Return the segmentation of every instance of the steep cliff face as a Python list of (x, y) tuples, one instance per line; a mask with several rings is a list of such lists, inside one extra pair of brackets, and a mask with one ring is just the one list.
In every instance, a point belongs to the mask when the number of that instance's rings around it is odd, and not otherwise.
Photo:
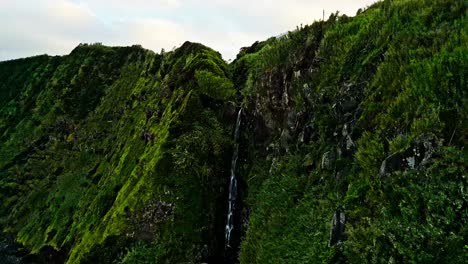
[[(383, 262), (458, 263), (466, 259), (468, 206), (466, 169), (468, 136), (467, 110), (468, 35), (467, 4), (459, 0), (415, 1), (382, 1), (350, 18), (333, 14), (330, 18), (242, 49), (235, 61), (228, 66), (216, 52), (200, 44), (187, 42), (172, 52), (157, 54), (137, 46), (112, 48), (99, 45), (80, 45), (69, 55), (61, 57), (40, 56), (0, 63), (0, 227), (33, 255), (17, 252), (0, 237), (0, 254), (13, 261), (53, 263), (221, 263), (226, 262), (257, 263), (379, 263)], [(225, 242), (226, 219), (232, 219), (231, 241)], [(231, 203), (233, 188), (231, 176), (235, 173), (236, 201)], [(228, 207), (234, 204), (233, 217), (227, 217)], [(239, 136), (234, 136), (238, 112)]]
[(319, 22), (275, 39), (271, 39), (244, 51), (232, 65), (234, 72), (242, 73), (243, 103), (250, 120), (250, 128), (243, 132), (249, 147), (242, 174), (246, 183), (247, 197), (245, 202), (250, 212), (240, 254), (241, 263), (313, 263), (322, 262), (381, 263), (385, 262), (460, 263), (466, 256), (467, 221), (466, 168), (467, 121), (466, 116), (467, 87), (465, 74), (468, 70), (466, 3), (458, 1), (383, 1), (352, 18), (332, 15), (326, 22)]
[[(139, 47), (123, 48), (110, 48), (97, 45), (81, 45), (66, 57), (40, 57), (2, 63), (2, 88), (5, 105), (2, 109), (1, 170), (2, 223), (6, 231), (15, 233), (17, 241), (39, 254), (51, 251), (55, 262), (66, 260), (70, 263), (109, 263), (114, 260), (132, 264), (142, 251), (152, 251), (145, 259), (172, 262), (208, 259), (222, 252), (225, 203), (225, 179), (228, 174), (232, 124), (228, 114), (222, 111), (224, 103), (236, 93), (227, 77), (227, 66), (217, 53), (199, 44), (186, 43), (176, 51), (164, 54), (155, 54)], [(9, 93), (11, 87), (18, 87), (16, 91)]]

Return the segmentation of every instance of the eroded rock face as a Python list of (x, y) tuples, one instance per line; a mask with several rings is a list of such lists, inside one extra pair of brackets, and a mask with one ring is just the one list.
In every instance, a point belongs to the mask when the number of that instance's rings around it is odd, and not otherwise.
[(417, 169), (429, 163), (432, 157), (438, 148), (441, 144), (435, 135), (431, 134), (424, 134), (414, 141), (409, 148), (402, 152), (398, 152), (394, 153), (386, 158), (382, 163), (379, 173), (382, 177), (396, 171), (401, 171)]
[(334, 246), (335, 245), (339, 242), (343, 240), (344, 236), (346, 220), (344, 209), (343, 207), (339, 206), (336, 210), (333, 216), (331, 224), (330, 235), (330, 241), (329, 239), (328, 247)]

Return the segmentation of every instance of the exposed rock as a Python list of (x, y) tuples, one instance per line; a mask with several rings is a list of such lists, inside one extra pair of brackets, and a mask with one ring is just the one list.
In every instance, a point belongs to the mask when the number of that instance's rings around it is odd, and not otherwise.
[(269, 170), (269, 174), (271, 174), (274, 170), (277, 164), (277, 158), (275, 157), (273, 157), (271, 161), (271, 164)]
[(330, 237), (328, 245), (328, 247), (334, 246), (335, 245), (339, 242), (343, 240), (345, 228), (346, 220), (344, 209), (341, 205), (336, 210), (334, 214), (331, 222)]
[(284, 129), (281, 134), (280, 139), (281, 148), (285, 150), (287, 152), (289, 152), (289, 142), (291, 138), (289, 131), (286, 129)]
[(322, 157), (322, 160), (321, 165), (322, 169), (331, 170), (333, 169), (334, 163), (336, 159), (336, 153), (333, 151), (329, 151), (325, 153), (324, 153)]
[(284, 107), (287, 107), (288, 106), (290, 101), (289, 98), (289, 85), (290, 85), (289, 83), (285, 83), (284, 86), (283, 94), (282, 96), (283, 102), (282, 102)]
[(394, 153), (386, 158), (382, 163), (379, 172), (380, 176), (384, 176), (393, 172), (398, 171), (410, 170), (417, 169), (429, 163), (432, 157), (436, 150), (440, 145), (440, 143), (435, 135), (431, 134), (424, 134), (412, 143), (411, 146), (404, 151)]
[(305, 126), (309, 115), (308, 114), (306, 111), (301, 111), (297, 113), (297, 115), (295, 125), (293, 130), (296, 136), (297, 135), (300, 133), (300, 132)]
[(299, 69), (298, 71), (294, 71), (294, 78), (298, 78), (301, 77), (301, 72)]
[(405, 159), (403, 154), (397, 152), (387, 157), (382, 163), (379, 172), (380, 175), (383, 176), (392, 172), (402, 169), (406, 167), (406, 164)]
[(295, 126), (296, 126), (296, 122), (298, 114), (296, 112), (292, 111), (293, 112), (289, 112), (287, 116), (287, 125), (290, 130), (294, 130)]
[(258, 144), (261, 144), (267, 141), (267, 140), (270, 135), (269, 129), (261, 115), (256, 115), (252, 117), (253, 121), (254, 137), (254, 142)]
[(348, 151), (352, 149), (355, 145), (353, 141), (352, 142), (352, 138), (348, 135), (346, 137), (346, 150), (348, 150)]
[(416, 150), (420, 151), (417, 153), (420, 160), (419, 166), (424, 166), (428, 163), (429, 163), (433, 155), (436, 151), (442, 144), (437, 138), (434, 134), (423, 134), (416, 142)]
[(298, 141), (299, 145), (304, 143), (304, 131), (301, 131), (298, 136)]
[(313, 101), (312, 90), (307, 83), (303, 85), (303, 92), (304, 98), (309, 104), (313, 104)]
[(346, 142), (346, 150), (348, 150), (348, 151), (355, 147), (355, 145), (353, 141), (349, 132), (348, 131), (348, 126), (346, 123), (343, 128), (342, 134), (345, 138)]
[(306, 125), (303, 131), (303, 143), (308, 144), (310, 141), (314, 139), (315, 140), (316, 135), (312, 126), (310, 125)]

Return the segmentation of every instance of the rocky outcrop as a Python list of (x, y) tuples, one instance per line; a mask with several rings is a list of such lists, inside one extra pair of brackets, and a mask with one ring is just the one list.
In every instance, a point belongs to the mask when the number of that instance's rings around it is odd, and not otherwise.
[(441, 143), (434, 134), (424, 134), (414, 141), (410, 146), (410, 147), (403, 151), (394, 153), (387, 157), (382, 163), (380, 167), (379, 174), (382, 176), (388, 175), (396, 171), (401, 171), (418, 169), (424, 166), (430, 162), (437, 149), (441, 144)]

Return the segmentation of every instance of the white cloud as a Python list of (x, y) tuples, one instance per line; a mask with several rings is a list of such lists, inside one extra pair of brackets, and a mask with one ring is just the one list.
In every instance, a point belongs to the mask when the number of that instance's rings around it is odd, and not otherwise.
[(40, 3), (28, 3), (24, 1), (7, 1), (2, 4), (6, 5), (0, 10), (0, 21), (4, 26), (0, 27), (0, 43), (1, 59), (15, 58), (15, 57), (35, 55), (43, 53), (61, 54), (68, 53), (71, 49), (82, 41), (91, 41), (98, 36), (105, 33), (105, 29), (102, 23), (85, 8), (67, 1), (53, 0), (47, 0)]
[(326, 10), (326, 17), (337, 9), (349, 15), (354, 15), (357, 9), (371, 4), (375, 0), (358, 0), (354, 1), (334, 0), (232, 0), (207, 0), (203, 1), (189, 0), (40, 0), (33, 1), (20, 0), (0, 0), (0, 60), (29, 56), (45, 53), (54, 54), (67, 54), (77, 45), (82, 42), (101, 42), (108, 45), (125, 45), (140, 44), (144, 47), (158, 51), (162, 48), (169, 50), (187, 40), (200, 42), (221, 52), (225, 59), (234, 58), (240, 47), (249, 45), (254, 42), (295, 29), (296, 25), (307, 24), (322, 18), (322, 10)]
[(178, 24), (167, 20), (155, 19), (138, 19), (136, 20), (122, 20), (115, 23), (112, 25), (114, 35), (108, 42), (112, 45), (119, 45), (140, 44), (146, 48), (153, 49), (158, 52), (162, 48), (167, 48), (177, 46), (184, 42), (186, 33), (184, 28)]

